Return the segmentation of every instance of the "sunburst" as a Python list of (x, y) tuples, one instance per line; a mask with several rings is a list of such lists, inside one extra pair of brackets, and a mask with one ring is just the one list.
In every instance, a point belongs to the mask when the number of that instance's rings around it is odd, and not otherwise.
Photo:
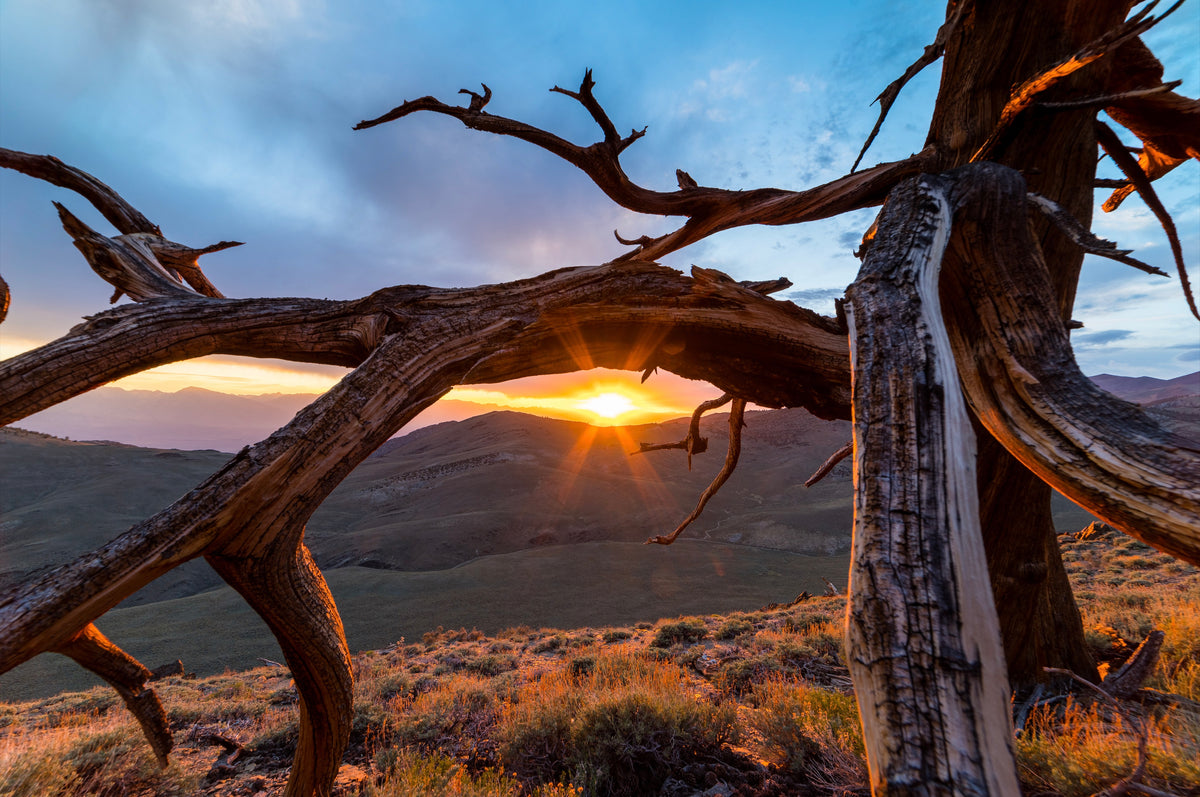
[(577, 408), (591, 412), (603, 418), (612, 419), (639, 409), (626, 394), (614, 392), (603, 392), (578, 402)]

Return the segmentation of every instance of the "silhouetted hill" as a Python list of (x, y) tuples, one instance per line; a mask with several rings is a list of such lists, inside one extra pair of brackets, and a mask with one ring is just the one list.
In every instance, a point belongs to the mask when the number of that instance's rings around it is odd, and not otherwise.
[(1200, 371), (1167, 380), (1150, 377), (1131, 377), (1102, 374), (1089, 378), (1103, 389), (1128, 401), (1146, 405), (1151, 405), (1169, 399), (1177, 399), (1183, 397), (1200, 397)]

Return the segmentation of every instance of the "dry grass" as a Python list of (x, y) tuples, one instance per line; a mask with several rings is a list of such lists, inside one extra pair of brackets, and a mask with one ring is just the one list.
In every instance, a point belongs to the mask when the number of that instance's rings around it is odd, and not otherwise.
[[(354, 657), (356, 718), (338, 794), (548, 797), (637, 793), (694, 794), (721, 782), (744, 796), (863, 793), (866, 781), (861, 732), (846, 670), (841, 629), (844, 600), (822, 597), (770, 611), (676, 618), (624, 628), (541, 629), (513, 628), (491, 637), (470, 629), (442, 630)], [(1154, 627), (1167, 633), (1161, 659), (1148, 684), (1160, 699), (1123, 704), (1124, 715), (1090, 695), (1056, 696), (1031, 712), (1016, 743), (1023, 786), (1028, 794), (1077, 795), (1096, 793), (1131, 773), (1136, 765), (1138, 732), (1126, 716), (1145, 727), (1149, 757), (1143, 781), (1150, 787), (1179, 794), (1200, 793), (1200, 704), (1200, 666), (1200, 574), (1121, 540), (1070, 540), (1064, 544), (1093, 651), (1115, 666)], [(0, 795), (280, 794), (295, 743), (296, 693), (285, 668), (272, 667), (202, 679), (172, 678), (157, 684), (177, 739), (170, 769), (160, 771), (136, 727), (112, 693), (101, 688), (22, 704), (0, 704)], [(245, 747), (233, 767), (214, 767), (224, 753), (221, 738)]]

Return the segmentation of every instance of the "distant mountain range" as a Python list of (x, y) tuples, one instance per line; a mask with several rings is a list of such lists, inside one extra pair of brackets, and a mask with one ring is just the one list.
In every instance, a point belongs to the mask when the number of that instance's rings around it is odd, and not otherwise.
[[(22, 428), (74, 440), (112, 441), (145, 447), (190, 450), (211, 449), (230, 453), (259, 441), (289, 422), (299, 410), (318, 398), (318, 394), (292, 394), (236, 395), (191, 387), (173, 393), (145, 390), (127, 390), (115, 387), (101, 387), (24, 419), (18, 424)], [(462, 419), (500, 408), (453, 400), (443, 400), (424, 412), (407, 427), (406, 432), (441, 422)]]
[[(261, 440), (290, 421), (296, 412), (318, 397), (314, 394), (233, 395), (197, 388), (186, 388), (174, 393), (101, 387), (18, 422), (21, 428), (75, 440), (106, 440), (147, 447), (189, 450), (211, 449), (232, 452)], [(1145, 377), (1126, 377), (1104, 374), (1091, 378), (1102, 388), (1132, 402), (1163, 405), (1192, 397), (1200, 404), (1200, 372), (1168, 380)], [(444, 399), (422, 413), (402, 431), (406, 433), (441, 422), (461, 420), (505, 407)]]

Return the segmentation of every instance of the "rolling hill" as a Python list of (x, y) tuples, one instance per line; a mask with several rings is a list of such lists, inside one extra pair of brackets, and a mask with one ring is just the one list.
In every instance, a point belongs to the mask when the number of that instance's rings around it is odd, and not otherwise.
[[(516, 624), (559, 626), (616, 624), (677, 614), (751, 609), (820, 588), (819, 576), (844, 586), (852, 515), (850, 466), (845, 461), (815, 488), (803, 488), (803, 481), (850, 436), (849, 424), (819, 421), (801, 409), (749, 412), (739, 469), (687, 534), (688, 541), (668, 550), (640, 545), (647, 537), (669, 531), (685, 516), (721, 464), (727, 439), (726, 415), (709, 416), (702, 422), (710, 452), (696, 458), (690, 471), (682, 451), (629, 455), (641, 442), (679, 441), (686, 432), (687, 419), (637, 427), (604, 428), (500, 411), (416, 430), (386, 443), (339, 486), (310, 521), (305, 537), (341, 604), (352, 646), (361, 650), (442, 625), (476, 626), (489, 630)], [(10, 428), (0, 430), (0, 590), (97, 547), (194, 487), (229, 459), (221, 451), (152, 449), (107, 442), (77, 442)], [(105, 617), (100, 625), (150, 664), (181, 656), (200, 673), (253, 665), (252, 658), (278, 655), (266, 629), (200, 560), (158, 579)], [(1140, 398), (1193, 434), (1200, 425), (1199, 375), (1164, 386), (1161, 380), (1097, 377), (1103, 387), (1133, 401)], [(0, 696), (42, 694), (88, 683), (89, 676), (57, 657), (40, 657), (0, 679)], [(1093, 518), (1058, 496), (1054, 502), (1056, 528), (1073, 533)]]

